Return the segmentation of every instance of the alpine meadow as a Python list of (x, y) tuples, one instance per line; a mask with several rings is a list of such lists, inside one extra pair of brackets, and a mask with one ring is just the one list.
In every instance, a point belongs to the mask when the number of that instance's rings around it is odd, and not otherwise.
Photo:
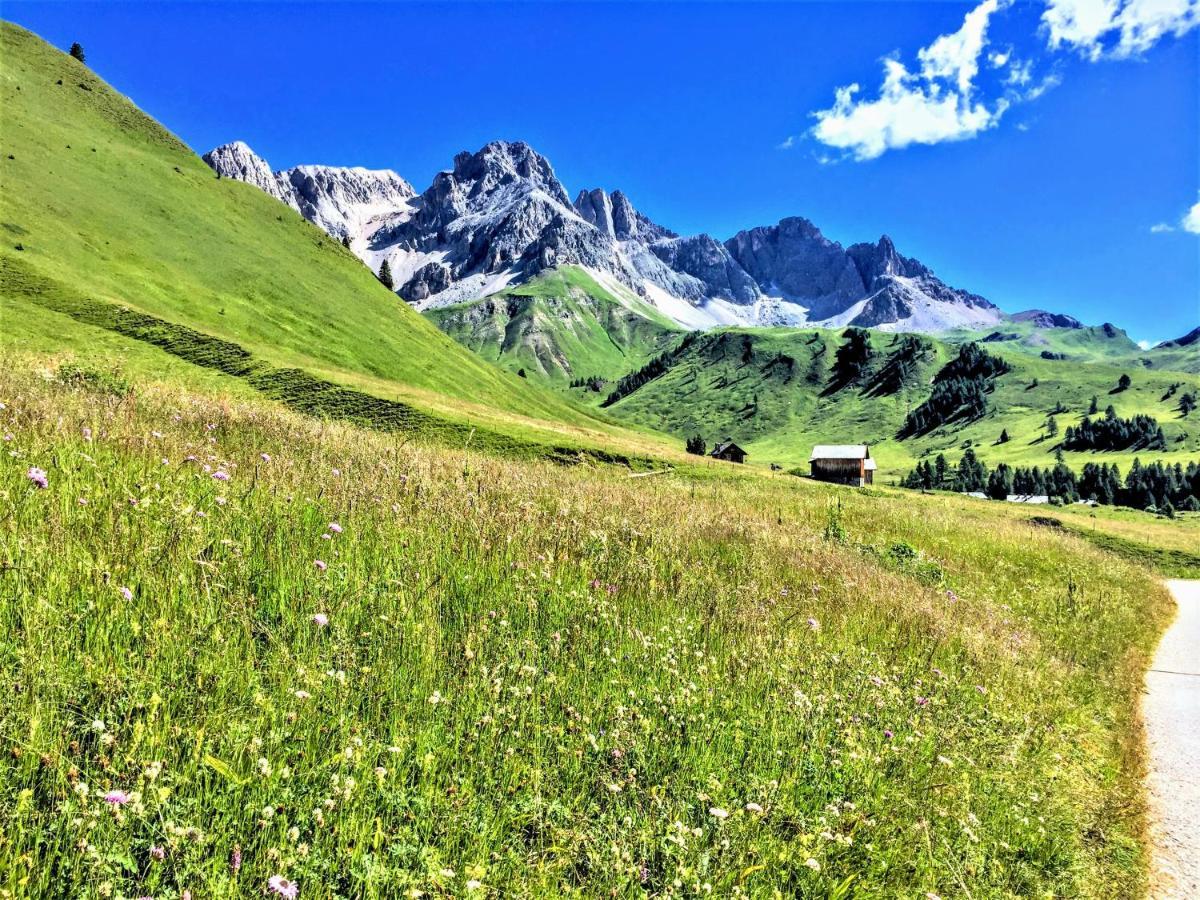
[[(1200, 620), (1200, 330), (1155, 311), (1169, 284), (1118, 326), (1094, 293), (1053, 313), (1018, 301), (1068, 289), (979, 276), (988, 296), (948, 283), (972, 268), (903, 214), (892, 238), (866, 226), (894, 195), (877, 189), (828, 207), (810, 181), (813, 206), (849, 244), (761, 199), (705, 199), (726, 237), (675, 232), (695, 214), (646, 157), (622, 172), (629, 189), (567, 188), (548, 159), (521, 139), (486, 139), (457, 117), (451, 59), (419, 63), (443, 32), (513, 50), (495, 64), (524, 67), (525, 27), (556, 43), (590, 25), (629, 29), (611, 64), (634, 67), (637, 23), (664, 37), (662, 64), (726, 83), (686, 47), (688, 29), (768, 36), (774, 13), (841, 34), (862, 16), (852, 5), (474, 5), (221, 6), (203, 3), (112, 8), (13, 2), (0, 37), (0, 898), (762, 897), (767, 898), (1186, 898), (1200, 892), (1200, 821), (1192, 765), (1200, 726), (1200, 653), (1190, 636)], [(766, 144), (813, 178), (883, 178), (895, 159), (989, 151), (1040, 126), (1025, 113), (1061, 82), (1196, 44), (1196, 15), (1146, 26), (1142, 0), (1120, 0), (1089, 43), (1060, 0), (1038, 0), (1037, 13), (988, 0), (978, 7), (915, 3), (906, 27), (885, 10), (852, 55), (888, 71), (883, 89), (834, 88), (798, 137)], [(545, 103), (507, 113), (577, 167), (611, 159), (555, 118), (568, 88), (597, 119), (595, 145), (635, 140), (600, 112), (636, 116), (642, 100), (546, 64)], [(317, 66), (374, 98), (388, 85), (426, 93), (427, 115), (377, 120), (389, 140), (347, 127), (348, 86), (312, 91), (303, 123), (260, 97), (201, 100), (239, 80), (275, 89)], [(471, 143), (421, 188), (391, 169), (305, 164), (275, 171), (240, 135), (289, 160), (297, 135), (369, 162), (389, 143), (433, 147)], [(206, 55), (215, 84), (151, 91), (178, 70), (112, 58), (169, 35), (184, 62)], [(244, 40), (320, 38), (329, 50), (272, 72)], [(914, 103), (992, 119), (968, 133), (903, 135), (927, 120)], [(404, 23), (404, 56), (367, 62), (350, 48), (387, 23)], [(1155, 227), (1153, 252), (1199, 253), (1187, 216)], [(686, 88), (656, 113), (680, 126), (712, 96)], [(796, 78), (851, 80), (832, 56), (796, 65)], [(732, 120), (719, 154), (748, 153)], [(944, 274), (897, 249), (924, 243)], [(637, 120), (646, 141), (668, 140), (651, 119)], [(134, 104), (147, 90), (164, 125)]]

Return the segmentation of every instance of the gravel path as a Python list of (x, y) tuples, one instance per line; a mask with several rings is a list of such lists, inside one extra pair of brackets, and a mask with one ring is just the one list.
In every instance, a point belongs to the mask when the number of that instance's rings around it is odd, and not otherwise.
[(1167, 581), (1167, 585), (1178, 603), (1178, 616), (1162, 640), (1146, 680), (1146, 694), (1143, 707), (1149, 755), (1150, 830), (1155, 850), (1155, 876), (1150, 895), (1158, 900), (1200, 898), (1200, 581)]

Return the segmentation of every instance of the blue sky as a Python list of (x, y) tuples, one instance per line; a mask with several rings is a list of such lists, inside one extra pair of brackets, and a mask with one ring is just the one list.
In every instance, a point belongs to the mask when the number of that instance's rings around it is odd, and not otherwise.
[(739, 229), (802, 214), (843, 244), (890, 234), (902, 252), (920, 258), (951, 284), (981, 293), (1011, 312), (1033, 306), (1068, 312), (1090, 323), (1113, 321), (1143, 341), (1173, 338), (1200, 324), (1200, 234), (1200, 209), (1187, 218), (1200, 192), (1200, 0), (1054, 0), (966, 3), (536, 4), (32, 3), (6, 0), (2, 14), (64, 48), (80, 40), (94, 69), (200, 152), (227, 140), (244, 139), (276, 168), (314, 162), (395, 169), (420, 190), (459, 152), (498, 138), (526, 140), (550, 159), (571, 194), (584, 187), (622, 188), (647, 215), (678, 231), (727, 237)]

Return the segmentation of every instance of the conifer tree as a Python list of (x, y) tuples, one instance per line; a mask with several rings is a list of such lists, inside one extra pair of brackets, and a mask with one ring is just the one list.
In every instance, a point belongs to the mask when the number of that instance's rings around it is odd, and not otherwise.
[(69, 55), (81, 63), (86, 63), (86, 58), (84, 50), (81, 44), (75, 41), (71, 46), (69, 51)]
[(394, 283), (389, 262), (385, 259), (382, 263), (379, 270), (378, 278), (381, 283), (390, 290), (394, 290)]

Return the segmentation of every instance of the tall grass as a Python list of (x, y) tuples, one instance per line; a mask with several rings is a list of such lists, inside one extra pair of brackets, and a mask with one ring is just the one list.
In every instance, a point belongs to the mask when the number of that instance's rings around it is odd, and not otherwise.
[[(304, 417), (273, 406), (214, 401), (156, 388), (121, 396), (3, 370), (0, 418), (0, 737), (0, 889), (6, 897), (262, 897), (274, 875), (296, 883), (301, 897), (642, 895), (811, 896), (1131, 896), (1143, 879), (1134, 700), (1144, 658), (1167, 614), (1168, 599), (1144, 572), (1077, 539), (979, 510), (966, 527), (935, 500), (845, 492), (789, 479), (702, 477), (702, 470), (631, 479), (623, 469), (500, 460)], [(31, 466), (46, 471), (45, 490), (28, 477)]]

